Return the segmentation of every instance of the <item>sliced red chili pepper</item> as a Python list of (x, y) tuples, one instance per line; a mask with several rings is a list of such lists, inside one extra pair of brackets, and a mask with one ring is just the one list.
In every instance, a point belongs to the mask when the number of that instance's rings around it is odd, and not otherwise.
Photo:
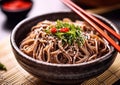
[(61, 27), (60, 32), (68, 32), (69, 30), (69, 28), (62, 28)]
[(51, 33), (56, 33), (57, 31), (57, 29), (55, 28), (51, 28)]

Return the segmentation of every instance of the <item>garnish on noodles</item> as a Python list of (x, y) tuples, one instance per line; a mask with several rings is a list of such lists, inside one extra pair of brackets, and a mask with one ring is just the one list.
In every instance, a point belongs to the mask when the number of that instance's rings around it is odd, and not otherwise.
[(110, 47), (107, 41), (102, 37), (87, 23), (82, 21), (78, 21), (78, 20), (74, 22), (67, 18), (62, 19), (64, 20), (50, 21), (46, 20), (39, 23), (31, 28), (31, 31), (26, 37), (20, 44), (20, 50), (29, 56), (30, 56), (41, 61), (48, 62), (48, 63), (67, 64), (76, 64), (90, 61), (96, 59), (105, 55), (109, 52), (110, 52)]
[(80, 26), (75, 26), (73, 23), (65, 22), (58, 20), (57, 21), (55, 25), (51, 25), (48, 29), (45, 30), (50, 34), (50, 33), (54, 35), (52, 36), (55, 36), (62, 40), (63, 43), (67, 43), (71, 45), (74, 43), (72, 42), (78, 43), (80, 45), (84, 43), (84, 37), (81, 33), (81, 29)]

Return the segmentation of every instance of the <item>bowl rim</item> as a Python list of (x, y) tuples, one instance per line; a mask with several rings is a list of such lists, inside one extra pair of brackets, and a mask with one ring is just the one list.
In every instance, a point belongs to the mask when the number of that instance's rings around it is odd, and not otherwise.
[[(100, 62), (110, 57), (107, 55), (109, 55), (114, 52), (116, 51), (116, 52), (118, 51), (114, 50), (113, 46), (112, 49), (112, 51), (101, 57), (91, 61), (87, 62), (85, 62), (77, 64), (62, 64), (50, 63), (38, 60), (31, 57), (21, 51), (15, 42), (14, 38), (15, 39), (16, 32), (20, 26), (26, 22), (37, 18), (38, 17), (42, 17), (40, 16), (46, 15), (46, 16), (50, 14), (55, 14), (64, 13), (62, 14), (67, 13), (75, 13), (73, 12), (55, 12), (51, 13), (47, 13), (40, 15), (39, 15), (32, 17), (27, 18), (18, 23), (14, 28), (11, 33), (10, 38), (10, 42), (13, 49), (18, 53), (19, 53), (19, 55), (23, 58), (25, 58), (30, 61), (37, 64), (43, 64), (49, 66), (65, 67), (83, 66), (86, 65), (93, 63)], [(119, 32), (118, 28), (112, 23), (112, 22), (105, 18), (97, 14), (91, 14), (94, 16), (110, 25), (118, 34)]]

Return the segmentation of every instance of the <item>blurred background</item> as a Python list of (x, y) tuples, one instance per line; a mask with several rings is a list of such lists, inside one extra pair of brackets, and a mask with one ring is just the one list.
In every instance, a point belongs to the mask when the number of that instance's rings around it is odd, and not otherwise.
[[(54, 12), (67, 11), (72, 11), (67, 7), (59, 0), (0, 0), (0, 41), (7, 37), (8, 36), (9, 36), (12, 30), (15, 26), (18, 23), (22, 20), (28, 17), (33, 17), (38, 15), (42, 15), (42, 14)], [(111, 20), (114, 24), (120, 28), (120, 24), (119, 26), (120, 20), (120, 16), (119, 18), (120, 10), (120, 0), (96, 0), (92, 1), (88, 0), (71, 0), (83, 8), (92, 13), (100, 14), (101, 15)], [(31, 6), (27, 8), (25, 8), (25, 6), (29, 6), (25, 3), (22, 2), (24, 1), (28, 2), (30, 1), (32, 2)], [(19, 8), (23, 6), (24, 6), (24, 8), (20, 8), (22, 9)], [(23, 13), (23, 11), (25, 12), (27, 13)], [(19, 9), (17, 9), (18, 7)]]
[[(16, 16), (15, 12), (14, 14), (15, 11), (11, 11), (14, 12), (10, 15), (12, 15), (12, 18), (9, 19), (3, 9), (2, 4), (6, 2), (8, 0), (1, 0), (0, 3), (0, 41), (4, 39), (5, 37), (9, 36), (11, 32), (15, 25), (21, 21), (22, 20), (28, 17), (33, 17), (35, 16), (44, 14), (53, 12), (66, 11), (70, 11), (68, 7), (67, 9), (67, 7), (62, 4), (64, 3), (62, 3), (58, 0), (32, 0), (33, 5), (32, 6), (32, 7), (28, 13), (23, 17), (21, 18), (22, 15)], [(14, 6), (15, 6), (15, 5), (11, 5)], [(9, 0), (11, 1), (13, 0)], [(24, 0), (20, 0), (22, 1)], [(13, 4), (13, 2), (11, 3)]]

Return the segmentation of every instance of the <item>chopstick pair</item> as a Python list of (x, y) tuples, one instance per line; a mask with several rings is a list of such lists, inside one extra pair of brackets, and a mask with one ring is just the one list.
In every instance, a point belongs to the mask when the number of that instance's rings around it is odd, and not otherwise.
[(82, 18), (86, 21), (92, 26), (93, 26), (93, 28), (103, 36), (119, 53), (120, 51), (120, 47), (117, 43), (116, 45), (116, 42), (105, 33), (103, 32), (105, 31), (101, 30), (102, 29), (98, 26), (100, 26), (109, 32), (115, 37), (119, 40), (120, 40), (120, 35), (118, 34), (109, 27), (99, 20), (86, 12), (81, 8), (74, 3), (70, 0), (61, 0), (61, 1), (75, 12)]

